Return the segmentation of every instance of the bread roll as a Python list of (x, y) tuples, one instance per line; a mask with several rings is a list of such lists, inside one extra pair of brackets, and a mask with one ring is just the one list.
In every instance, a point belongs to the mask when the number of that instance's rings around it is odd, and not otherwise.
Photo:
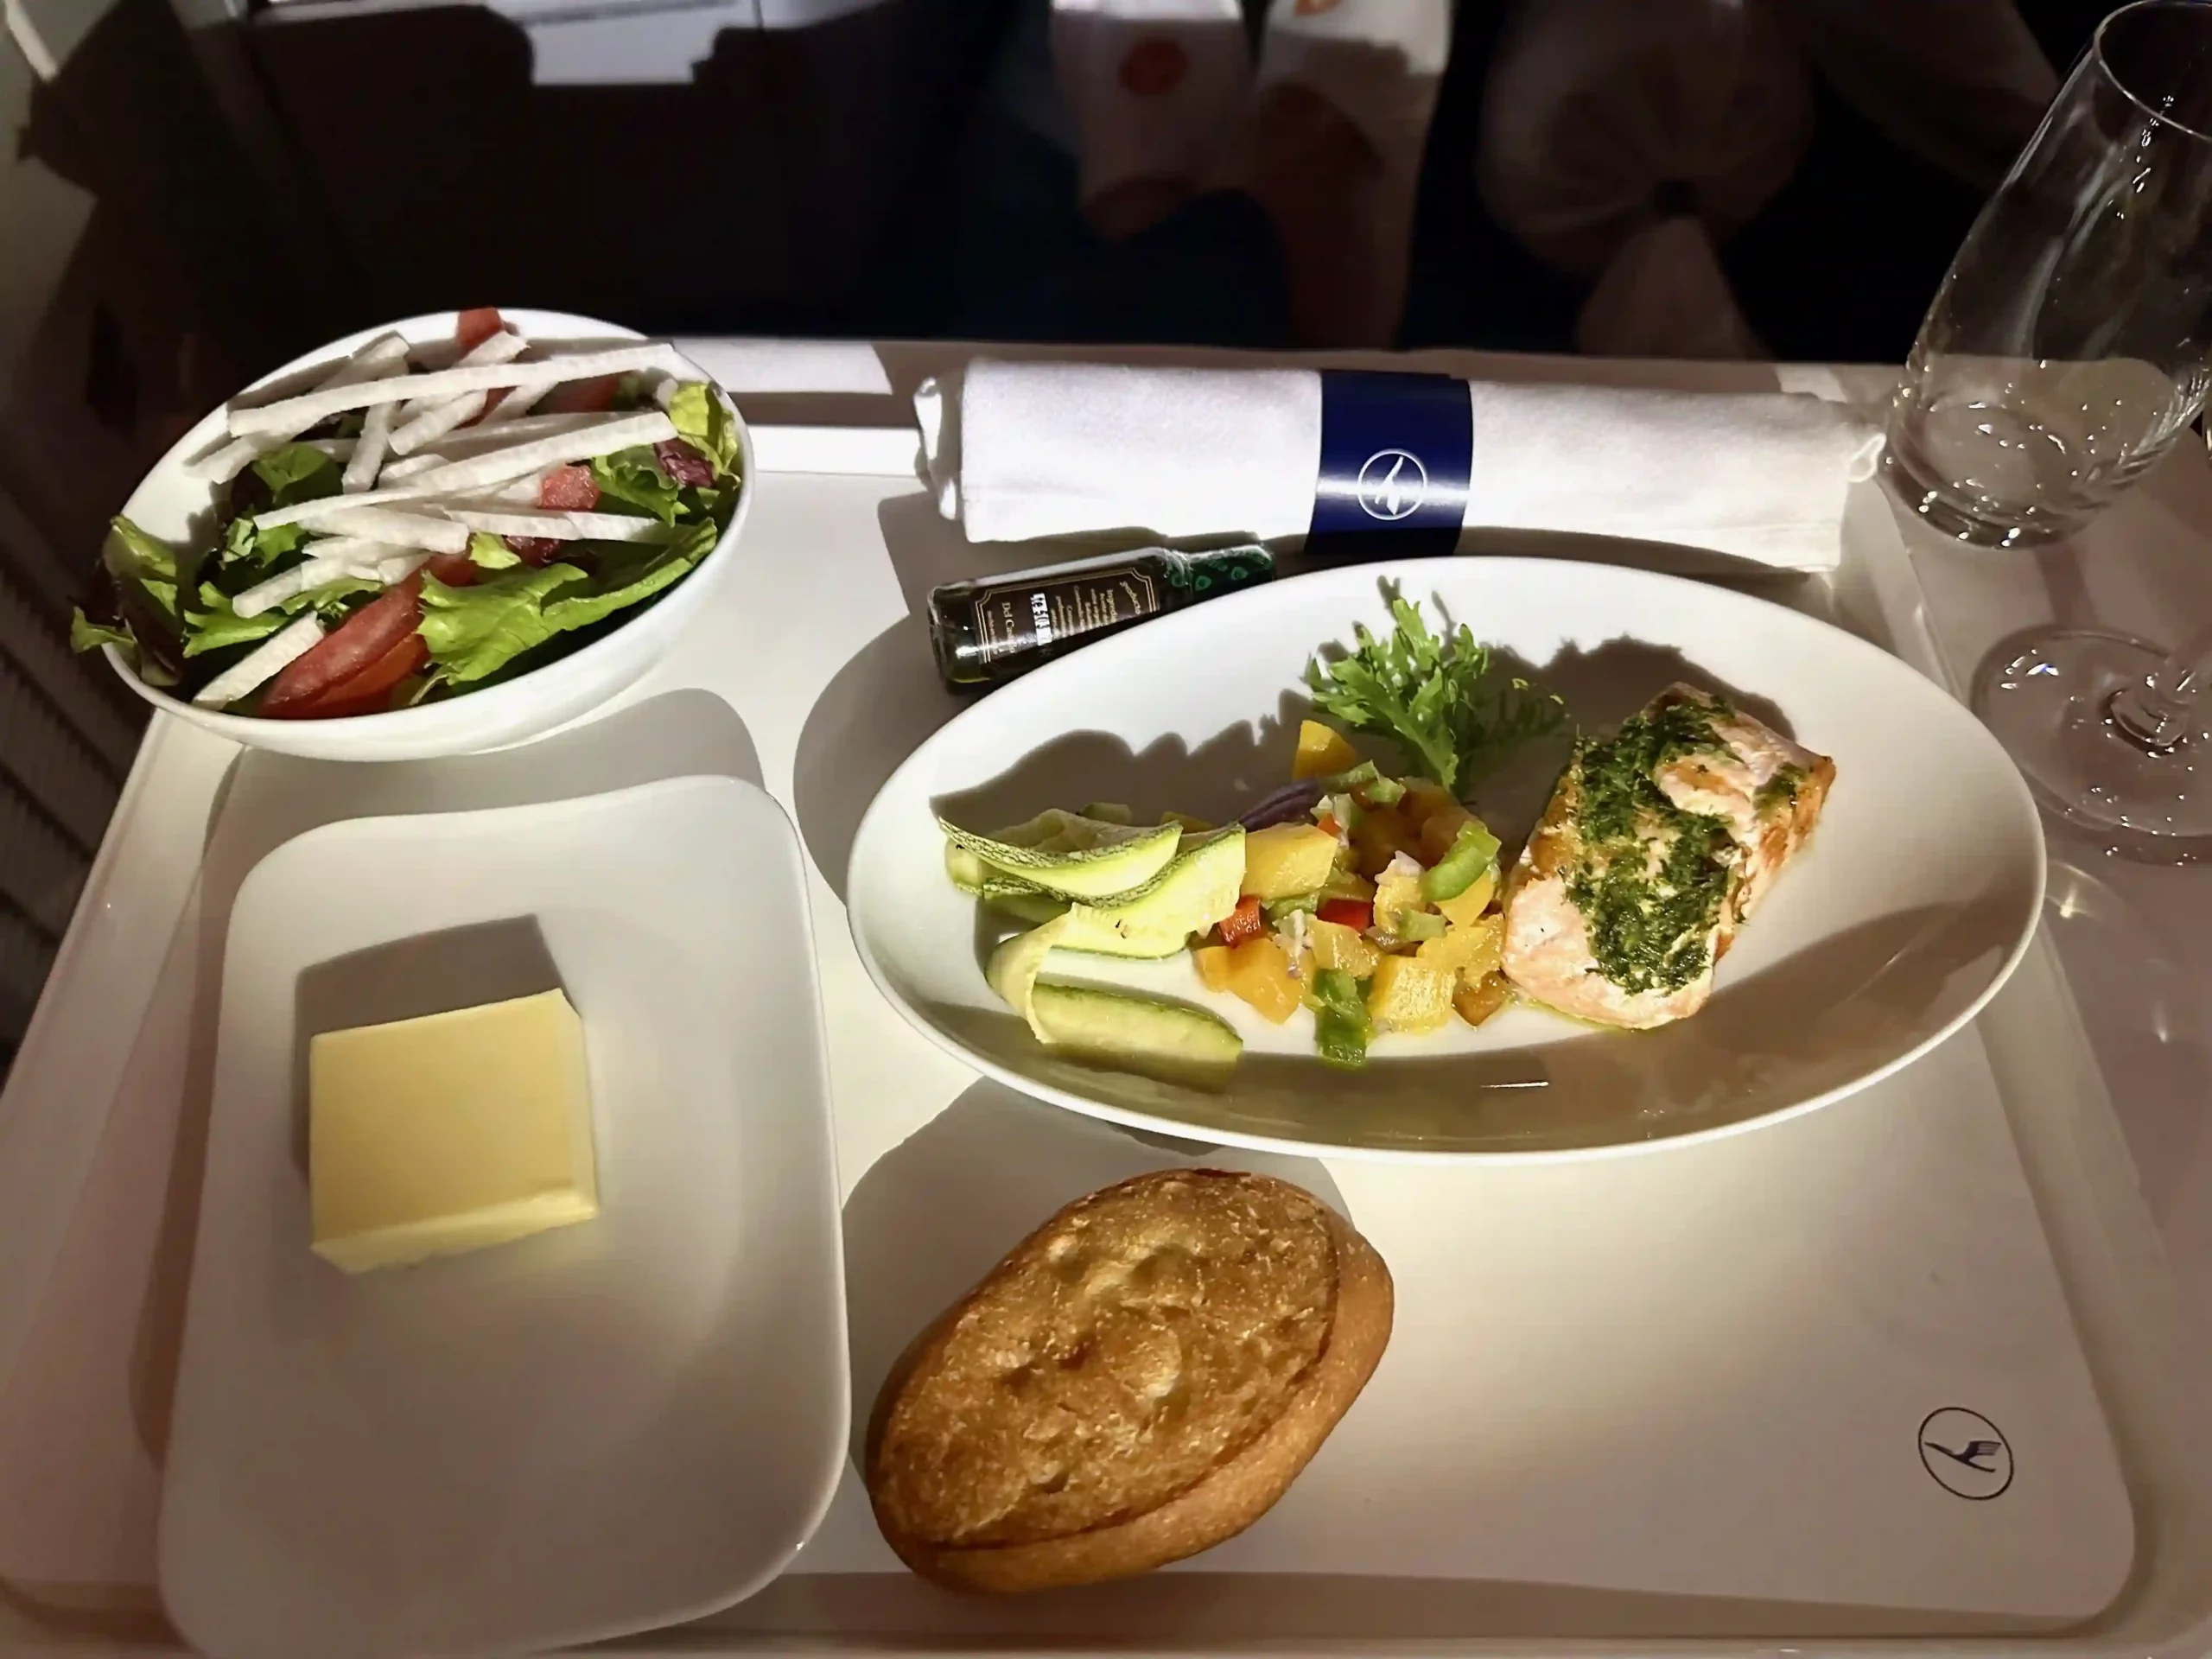
[(1015, 1592), (1084, 1584), (1136, 1573), (1201, 1551), (1244, 1529), (1276, 1502), (1359, 1394), (1389, 1342), (1394, 1300), (1389, 1271), (1370, 1245), (1334, 1211), (1297, 1187), (1267, 1177), (1206, 1169), (1172, 1169), (1126, 1181), (1068, 1206), (1018, 1246), (976, 1288), (917, 1338), (885, 1382), (870, 1421), (864, 1475), (878, 1523), (891, 1548), (917, 1573), (957, 1589)]

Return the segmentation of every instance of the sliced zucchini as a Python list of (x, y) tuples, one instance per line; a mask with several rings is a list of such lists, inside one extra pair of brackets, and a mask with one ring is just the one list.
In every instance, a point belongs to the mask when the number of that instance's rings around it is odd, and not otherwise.
[(1077, 903), (1069, 912), (1069, 925), (1058, 942), (1060, 947), (1112, 956), (1155, 958), (1171, 956), (1185, 948), (1191, 935), (1211, 928), (1236, 908), (1243, 880), (1244, 832), (1239, 825), (1200, 836), (1186, 837), (1179, 854), (1154, 879), (1138, 891), (1103, 905)]
[(976, 895), (982, 903), (993, 909), (1034, 927), (1062, 918), (1071, 907), (1071, 901), (1019, 883), (988, 883)]
[(986, 968), (986, 978), (993, 990), (1024, 1018), (1039, 1041), (1049, 1041), (1033, 1009), (1033, 994), (1039, 974), (1051, 950), (1066, 927), (1068, 918), (1064, 916), (1005, 941), (995, 949)]
[(1218, 1089), (1226, 1084), (1242, 1052), (1243, 1042), (1233, 1028), (1213, 1014), (1189, 1005), (1106, 989), (1046, 982), (1033, 987), (1032, 1022), (1051, 1046), (1090, 1061), (1195, 1087)]
[(956, 887), (971, 894), (981, 894), (984, 888), (995, 879), (1005, 880), (968, 849), (949, 840), (944, 849), (944, 861), (948, 875)]
[(992, 988), (1027, 1020), (1041, 1041), (1050, 1041), (1032, 1007), (1031, 993), (1046, 955), (1056, 947), (1126, 957), (1165, 957), (1184, 948), (1192, 934), (1212, 926), (1236, 906), (1243, 873), (1243, 830), (1235, 826), (1198, 838), (1155, 880), (1122, 902), (1100, 907), (1077, 902), (1059, 916), (998, 946), (985, 972)]
[(989, 868), (1071, 898), (1087, 899), (1117, 895), (1141, 887), (1159, 874), (1176, 853), (1182, 832), (1179, 825), (1135, 826), (1108, 823), (1053, 809), (1027, 823), (988, 836), (958, 828), (940, 817), (939, 824), (950, 842)]

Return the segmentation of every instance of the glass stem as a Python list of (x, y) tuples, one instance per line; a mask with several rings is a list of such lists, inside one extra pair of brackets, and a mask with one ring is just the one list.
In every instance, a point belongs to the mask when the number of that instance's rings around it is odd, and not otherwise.
[(2203, 730), (2203, 716), (2196, 712), (2197, 699), (2212, 671), (2212, 624), (2198, 631), (2135, 685), (2123, 688), (2111, 697), (2107, 712), (2121, 734), (2145, 749), (2156, 752), (2172, 748), (2194, 733)]

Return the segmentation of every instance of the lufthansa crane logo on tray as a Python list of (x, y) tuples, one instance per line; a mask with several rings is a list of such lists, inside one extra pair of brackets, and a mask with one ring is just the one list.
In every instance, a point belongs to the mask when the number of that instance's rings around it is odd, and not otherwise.
[(2014, 1468), (2012, 1450), (2001, 1431), (1986, 1416), (1962, 1408), (1945, 1408), (1930, 1414), (1921, 1425), (1918, 1436), (1920, 1459), (1929, 1475), (1953, 1495), (1972, 1501), (1986, 1501), (2001, 1496), (2011, 1485)]
[(1357, 480), (1357, 499), (1360, 508), (1372, 518), (1387, 522), (1404, 519), (1420, 508), (1427, 495), (1428, 475), (1420, 458), (1403, 449), (1386, 448), (1370, 456), (1363, 466)]

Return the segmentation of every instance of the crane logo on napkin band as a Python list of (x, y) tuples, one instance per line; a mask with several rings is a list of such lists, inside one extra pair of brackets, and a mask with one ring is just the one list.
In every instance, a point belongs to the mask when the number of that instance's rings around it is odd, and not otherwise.
[(1465, 383), (1453, 378), (1425, 374), (1324, 370), (1320, 375), (1322, 401), (1319, 465), (1307, 550), (1318, 557), (1344, 559), (1452, 552), (1457, 544), (1468, 499), (1472, 455), (1471, 407)]
[(1369, 517), (1386, 522), (1399, 520), (1415, 512), (1426, 499), (1428, 481), (1427, 473), (1419, 457), (1401, 449), (1383, 449), (1370, 458), (1360, 471), (1355, 499)]

